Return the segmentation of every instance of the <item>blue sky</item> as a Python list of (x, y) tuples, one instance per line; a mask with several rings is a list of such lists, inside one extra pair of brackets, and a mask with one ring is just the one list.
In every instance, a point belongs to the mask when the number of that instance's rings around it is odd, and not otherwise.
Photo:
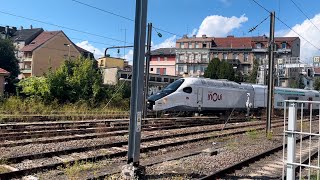
[[(152, 22), (154, 26), (174, 33), (176, 36), (160, 31), (164, 37), (158, 38), (154, 32), (152, 40), (154, 47), (166, 47), (174, 45), (175, 39), (184, 34), (191, 35), (193, 31), (197, 35), (204, 33), (215, 37), (228, 35), (243, 36), (255, 36), (264, 34), (268, 35), (269, 27), (269, 20), (265, 21), (253, 33), (248, 33), (248, 30), (259, 23), (269, 14), (251, 0), (149, 0), (148, 9), (148, 22)], [(47, 1), (39, 0), (31, 0), (27, 1), (15, 0), (6, 1), (2, 0), (0, 11), (43, 21), (119, 40), (115, 41), (106, 38), (98, 37), (28, 20), (0, 13), (0, 25), (19, 26), (29, 27), (31, 24), (35, 27), (41, 27), (47, 30), (62, 30), (76, 43), (92, 51), (94, 49), (97, 56), (100, 56), (104, 48), (113, 45), (123, 45), (125, 38), (125, 28), (127, 45), (133, 43), (133, 34), (134, 22), (103, 12), (93, 9), (70, 0), (51, 0)], [(255, 0), (269, 10), (275, 10), (277, 16), (289, 26), (293, 28), (309, 41), (320, 48), (320, 30), (315, 28), (299, 10), (294, 5), (290, 0)], [(129, 18), (134, 20), (135, 8), (135, 1), (125, 0), (77, 0), (79, 1)], [(306, 14), (314, 23), (320, 29), (320, 0), (293, 0)], [(277, 35), (286, 36), (298, 36), (280, 22), (276, 20), (276, 31)], [(305, 42), (306, 52), (303, 46), (301, 50), (306, 53), (302, 56), (307, 59), (317, 54), (320, 55), (320, 51)], [(130, 56), (128, 48), (125, 53), (122, 49), (119, 55), (113, 50), (110, 54), (122, 57), (124, 53)], [(305, 40), (301, 39), (303, 45)]]

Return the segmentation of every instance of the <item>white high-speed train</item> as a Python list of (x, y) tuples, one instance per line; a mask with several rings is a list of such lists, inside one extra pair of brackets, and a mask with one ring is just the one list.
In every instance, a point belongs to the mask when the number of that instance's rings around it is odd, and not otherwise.
[[(234, 109), (241, 110), (266, 108), (267, 104), (267, 86), (243, 83), (239, 84), (231, 81), (218, 80), (188, 77), (179, 79), (169, 85), (159, 92), (153, 95), (148, 98), (148, 109), (154, 111), (180, 111), (191, 112), (214, 111), (225, 111)], [(274, 94), (274, 109), (284, 109), (284, 100), (293, 100), (316, 101), (320, 101), (320, 92), (313, 90), (309, 90), (275, 87)], [(303, 104), (303, 109), (309, 109), (311, 105)], [(312, 109), (319, 109), (319, 105), (313, 105)]]

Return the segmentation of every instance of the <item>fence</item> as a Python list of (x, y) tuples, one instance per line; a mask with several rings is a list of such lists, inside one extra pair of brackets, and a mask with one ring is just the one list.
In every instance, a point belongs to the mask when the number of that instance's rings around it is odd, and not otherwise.
[[(283, 148), (283, 172), (282, 179), (286, 179), (290, 180), (297, 179), (320, 179), (320, 160), (318, 155), (320, 152), (320, 118), (319, 114), (320, 106), (320, 101), (306, 101), (290, 100), (286, 100), (284, 108), (284, 125)], [(286, 122), (288, 124), (286, 127)]]

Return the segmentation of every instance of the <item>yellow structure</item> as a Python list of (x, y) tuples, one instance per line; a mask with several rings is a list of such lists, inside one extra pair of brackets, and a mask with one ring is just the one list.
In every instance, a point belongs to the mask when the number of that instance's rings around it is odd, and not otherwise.
[(125, 60), (121, 58), (107, 57), (103, 57), (98, 59), (98, 66), (101, 68), (115, 68), (124, 69), (125, 65)]
[(65, 59), (69, 58), (73, 59), (81, 55), (89, 55), (89, 57), (91, 53), (77, 46), (61, 31), (44, 31), (39, 35), (28, 45), (22, 48), (23, 56), (22, 61), (20, 66), (22, 75), (21, 73), (18, 78), (23, 78), (33, 76), (41, 76), (48, 72), (49, 69), (55, 70), (62, 64)]

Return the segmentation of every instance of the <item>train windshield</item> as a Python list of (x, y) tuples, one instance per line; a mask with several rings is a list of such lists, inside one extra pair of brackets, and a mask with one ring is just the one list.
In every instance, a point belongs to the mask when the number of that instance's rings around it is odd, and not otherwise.
[(168, 91), (173, 92), (177, 90), (184, 81), (184, 79), (181, 79), (177, 80), (167, 86), (162, 90), (164, 91)]
[(181, 85), (184, 81), (184, 79), (180, 79), (178, 80), (177, 80), (165, 87), (164, 89), (157, 93), (149, 97), (148, 100), (155, 101), (162, 98), (163, 97), (164, 97), (176, 91)]

